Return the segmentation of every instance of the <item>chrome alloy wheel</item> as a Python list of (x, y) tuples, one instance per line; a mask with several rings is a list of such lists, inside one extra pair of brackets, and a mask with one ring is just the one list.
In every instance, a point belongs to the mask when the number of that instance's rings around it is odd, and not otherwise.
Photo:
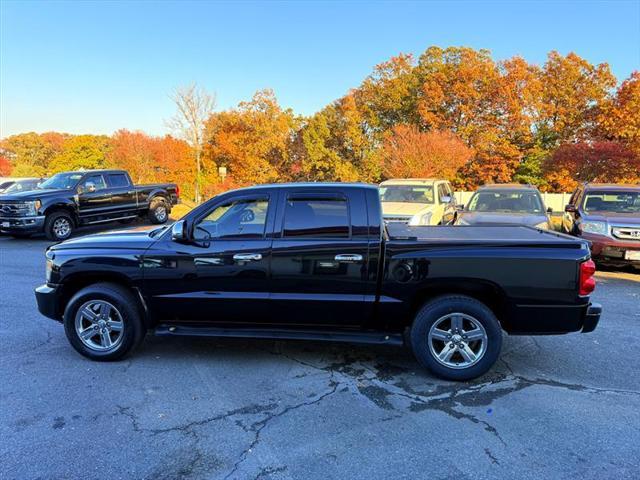
[(123, 339), (124, 331), (124, 325), (122, 317), (118, 310), (109, 302), (102, 300), (92, 300), (83, 304), (78, 310), (75, 317), (75, 328), (77, 336), (85, 346), (92, 350), (102, 352), (106, 352), (114, 350), (119, 346)]
[(53, 224), (52, 229), (57, 238), (64, 238), (70, 234), (71, 228), (70, 220), (64, 217), (62, 217), (55, 220)]
[(487, 333), (481, 323), (473, 317), (466, 314), (455, 312), (446, 315), (438, 319), (431, 327), (428, 334), (428, 341), (430, 352), (439, 363), (449, 368), (456, 369), (462, 369), (470, 367), (480, 361), (486, 352), (488, 341)]
[(160, 206), (155, 209), (154, 214), (157, 220), (161, 222), (165, 221), (167, 217), (167, 211), (165, 206)]

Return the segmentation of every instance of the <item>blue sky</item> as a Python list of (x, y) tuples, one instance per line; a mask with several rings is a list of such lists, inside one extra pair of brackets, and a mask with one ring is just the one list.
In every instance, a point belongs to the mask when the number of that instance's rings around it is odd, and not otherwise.
[(74, 133), (111, 133), (119, 128), (140, 129), (152, 134), (166, 134), (165, 120), (174, 112), (168, 95), (176, 86), (197, 82), (216, 94), (218, 109), (230, 108), (262, 88), (273, 88), (281, 104), (301, 114), (311, 114), (359, 84), (375, 65), (403, 51), (419, 54), (431, 45), (488, 48), (497, 60), (520, 54), (529, 61), (542, 64), (549, 50), (574, 51), (593, 63), (608, 62), (619, 81), (640, 67), (640, 0), (596, 2), (559, 1), (429, 2), (136, 2), (37, 2), (0, 0), (0, 137), (20, 132), (53, 130)]

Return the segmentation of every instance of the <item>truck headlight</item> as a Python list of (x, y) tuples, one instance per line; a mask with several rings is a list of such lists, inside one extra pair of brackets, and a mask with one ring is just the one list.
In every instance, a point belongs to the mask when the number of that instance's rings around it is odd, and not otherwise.
[(53, 260), (55, 256), (54, 253), (49, 250), (48, 249), (45, 253), (46, 261), (46, 273), (45, 275), (46, 279), (47, 284), (51, 281), (51, 277), (53, 268)]
[(25, 204), (27, 208), (27, 212), (29, 216), (36, 216), (38, 211), (41, 206), (41, 202), (40, 200), (37, 200), (33, 201), (29, 201), (25, 202)]
[(597, 234), (606, 235), (607, 231), (605, 222), (595, 221), (584, 221), (579, 224), (579, 228), (582, 232), (589, 233), (593, 233)]
[(408, 225), (415, 226), (430, 225), (431, 218), (432, 214), (432, 212), (426, 212), (428, 213), (421, 214), (417, 214), (412, 217)]

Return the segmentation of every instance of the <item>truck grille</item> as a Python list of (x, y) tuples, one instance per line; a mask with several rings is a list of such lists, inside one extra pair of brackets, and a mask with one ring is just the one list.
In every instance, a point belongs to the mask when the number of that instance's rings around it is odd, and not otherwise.
[(612, 233), (616, 238), (624, 240), (633, 240), (640, 241), (640, 227), (632, 227), (614, 226), (612, 229)]
[(407, 223), (411, 220), (412, 216), (384, 216), (384, 221), (388, 223)]
[(10, 203), (4, 202), (0, 204), (0, 217), (18, 217), (28, 215), (29, 211), (29, 206), (25, 203)]

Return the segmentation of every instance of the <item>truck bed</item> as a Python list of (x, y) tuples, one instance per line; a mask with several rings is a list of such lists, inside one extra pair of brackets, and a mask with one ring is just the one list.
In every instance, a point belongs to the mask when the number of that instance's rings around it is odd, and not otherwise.
[(584, 241), (556, 232), (547, 231), (526, 226), (410, 226), (402, 224), (387, 224), (386, 229), (389, 241), (413, 241), (437, 244), (441, 243), (463, 245), (467, 244), (472, 245), (503, 246), (513, 245), (524, 246), (544, 247), (583, 248)]

